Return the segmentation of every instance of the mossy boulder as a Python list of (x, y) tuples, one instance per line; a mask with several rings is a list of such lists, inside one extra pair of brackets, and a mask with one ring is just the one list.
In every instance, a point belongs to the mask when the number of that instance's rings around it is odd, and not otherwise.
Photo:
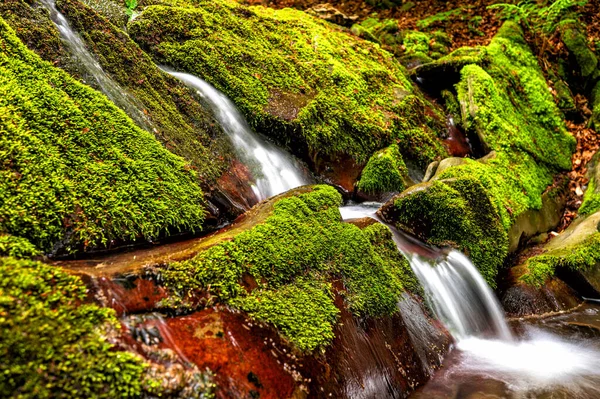
[(587, 296), (600, 294), (600, 233), (598, 229), (600, 221), (600, 213), (595, 213), (586, 217), (581, 217), (573, 222), (565, 231), (544, 245), (542, 254), (529, 258), (525, 263), (526, 272), (521, 276), (521, 280), (531, 286), (539, 287), (546, 283), (555, 273), (562, 272), (567, 278), (571, 275), (575, 275), (575, 288), (580, 290)]
[(462, 177), (455, 179), (437, 180), (416, 185), (396, 197), (381, 208), (379, 213), (384, 220), (393, 221), (396, 226), (436, 246), (452, 246), (458, 248), (471, 258), (489, 284), (495, 285), (494, 278), (508, 250), (508, 238), (497, 213), (491, 203), (487, 191), (480, 181), (473, 177)]
[[(386, 221), (411, 227), (411, 219), (423, 220), (426, 229), (410, 228), (425, 240), (439, 245), (445, 241), (456, 243), (458, 247), (468, 252), (489, 283), (494, 285), (494, 278), (509, 250), (508, 239), (518, 242), (524, 231), (511, 230), (519, 216), (530, 210), (540, 210), (543, 204), (542, 195), (553, 182), (554, 174), (571, 168), (570, 157), (576, 141), (568, 134), (560, 113), (550, 93), (536, 58), (529, 49), (518, 26), (512, 23), (505, 23), (489, 45), (475, 52), (460, 50), (439, 61), (442, 67), (450, 66), (459, 70), (458, 81), (453, 88), (461, 108), (461, 124), (467, 131), (478, 137), (486, 151), (494, 151), (495, 157), (485, 157), (478, 161), (467, 160), (459, 165), (448, 168), (435, 175), (434, 182), (426, 189), (411, 188), (385, 206), (391, 209)], [(479, 200), (478, 211), (486, 218), (484, 223), (475, 214), (466, 210), (476, 187)], [(460, 207), (455, 220), (446, 216), (448, 205)], [(397, 209), (411, 209), (411, 216), (402, 215)], [(546, 219), (540, 218), (540, 224), (534, 230), (551, 227), (544, 225)], [(449, 185), (451, 181), (465, 182), (455, 187)], [(489, 233), (482, 234), (487, 225), (492, 226)], [(460, 237), (454, 236), (456, 230), (461, 232)], [(453, 226), (460, 221), (461, 227)]]
[(345, 306), (358, 316), (383, 316), (397, 312), (397, 301), (406, 289), (415, 289), (417, 284), (408, 264), (396, 248), (388, 228), (380, 224), (371, 225), (362, 230), (355, 225), (343, 223), (338, 208), (341, 202), (340, 194), (330, 186), (316, 186), (307, 192), (278, 200), (273, 206), (272, 213), (261, 222), (225, 241), (205, 249), (189, 260), (172, 263), (160, 273), (167, 287), (179, 294), (184, 304), (189, 292), (204, 292), (214, 299), (246, 311), (251, 317), (271, 323), (292, 343), (301, 351), (311, 351), (329, 344), (333, 338), (333, 329), (340, 310), (335, 306), (331, 282), (339, 280), (343, 285)]
[(325, 157), (334, 158), (346, 154), (363, 163), (376, 151), (397, 140), (404, 159), (415, 160), (423, 169), (430, 161), (447, 154), (438, 137), (445, 129), (444, 115), (434, 109), (416, 90), (395, 58), (375, 44), (358, 39), (336, 27), (300, 11), (289, 9), (277, 10), (261, 7), (245, 7), (231, 0), (193, 1), (193, 6), (179, 7), (161, 5), (149, 6), (128, 25), (131, 36), (159, 62), (202, 77), (230, 97), (246, 116), (253, 127), (315, 165)]
[(0, 165), (0, 232), (27, 239), (43, 252), (52, 253), (107, 246), (114, 240), (136, 240), (184, 230), (201, 229), (206, 214), (203, 195), (191, 166), (182, 159), (165, 150), (151, 134), (140, 129), (103, 95), (80, 83), (27, 49), (5, 22), (0, 19), (0, 152), (2, 160)]
[(367, 193), (399, 192), (404, 190), (408, 186), (413, 185), (408, 175), (408, 170), (403, 160), (397, 145), (394, 144), (386, 148), (375, 153), (369, 160), (362, 172), (360, 179), (357, 184), (358, 189)]

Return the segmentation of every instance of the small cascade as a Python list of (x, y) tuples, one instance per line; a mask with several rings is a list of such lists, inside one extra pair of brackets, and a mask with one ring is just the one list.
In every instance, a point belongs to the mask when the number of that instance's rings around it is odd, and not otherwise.
[(411, 266), (421, 284), (436, 315), (446, 326), (457, 341), (470, 337), (482, 337), (495, 338), (507, 341), (513, 340), (513, 336), (508, 327), (499, 303), (491, 289), (469, 259), (459, 251), (452, 251), (436, 260), (427, 259), (419, 255), (407, 254)]
[(252, 187), (259, 200), (265, 199), (305, 184), (310, 184), (309, 180), (305, 178), (300, 166), (291, 156), (252, 131), (244, 118), (233, 103), (226, 96), (204, 80), (192, 75), (163, 69), (166, 72), (179, 79), (187, 85), (197, 91), (206, 101), (232, 142), (238, 157), (251, 171), (255, 180)]
[(59, 31), (61, 39), (68, 49), (77, 67), (81, 68), (81, 72), (88, 84), (100, 90), (115, 104), (124, 111), (141, 127), (150, 131), (154, 131), (152, 124), (148, 117), (143, 112), (144, 107), (140, 102), (131, 96), (103, 70), (100, 64), (88, 50), (82, 38), (76, 31), (72, 29), (65, 16), (57, 10), (54, 0), (41, 0), (42, 5), (49, 11), (51, 19)]

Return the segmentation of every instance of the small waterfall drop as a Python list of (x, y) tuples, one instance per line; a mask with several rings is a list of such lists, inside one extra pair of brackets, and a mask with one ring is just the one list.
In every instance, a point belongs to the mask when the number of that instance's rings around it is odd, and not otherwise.
[(197, 91), (206, 101), (212, 110), (216, 119), (220, 122), (224, 130), (231, 140), (238, 157), (252, 172), (255, 181), (252, 187), (259, 200), (263, 200), (270, 197), (284, 192), (296, 187), (311, 183), (303, 175), (299, 164), (289, 155), (253, 132), (244, 118), (233, 103), (222, 93), (205, 81), (191, 74), (176, 72), (163, 68), (164, 71), (179, 79), (187, 85)]
[(150, 131), (154, 131), (152, 124), (148, 117), (143, 112), (144, 107), (140, 102), (131, 96), (116, 82), (104, 71), (99, 63), (89, 51), (80, 35), (72, 29), (68, 21), (64, 15), (57, 10), (54, 0), (40, 0), (42, 5), (49, 11), (51, 19), (59, 31), (61, 39), (68, 49), (72, 58), (74, 59), (88, 83), (101, 91), (115, 104), (124, 111), (141, 127)]

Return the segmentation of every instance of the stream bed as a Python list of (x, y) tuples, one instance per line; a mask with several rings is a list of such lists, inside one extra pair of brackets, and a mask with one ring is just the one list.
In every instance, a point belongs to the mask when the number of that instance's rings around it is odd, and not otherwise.
[(557, 399), (591, 399), (600, 397), (600, 305), (587, 302), (572, 311), (546, 317), (512, 320), (508, 323), (517, 333), (517, 339), (511, 343), (494, 340), (471, 338), (461, 341), (446, 359), (442, 367), (426, 385), (415, 392), (411, 397), (417, 399), (499, 398), (518, 399), (522, 398)]

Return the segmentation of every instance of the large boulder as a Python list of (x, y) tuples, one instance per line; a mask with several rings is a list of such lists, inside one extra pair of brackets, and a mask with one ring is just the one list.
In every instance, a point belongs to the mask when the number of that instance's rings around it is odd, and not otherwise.
[(307, 161), (319, 175), (336, 168), (339, 160), (349, 157), (363, 167), (375, 151), (396, 143), (405, 162), (413, 162), (423, 169), (432, 161), (448, 154), (440, 138), (446, 131), (445, 116), (421, 94), (409, 80), (403, 68), (394, 57), (376, 44), (361, 40), (334, 26), (300, 11), (289, 9), (277, 10), (261, 7), (247, 7), (230, 0), (208, 1), (180, 2), (177, 8), (159, 2), (147, 1), (144, 5), (155, 3), (162, 4), (147, 7), (128, 26), (131, 36), (160, 63), (194, 74), (208, 81), (233, 100), (255, 129), (276, 141)]

